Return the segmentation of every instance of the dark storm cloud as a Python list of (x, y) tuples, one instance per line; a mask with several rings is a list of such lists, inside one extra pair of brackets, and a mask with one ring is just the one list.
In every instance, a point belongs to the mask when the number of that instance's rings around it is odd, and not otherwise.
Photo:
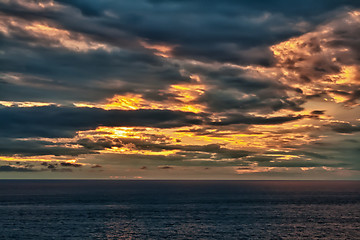
[(80, 10), (87, 21), (124, 32), (130, 36), (136, 36), (146, 40), (151, 43), (164, 43), (176, 46), (173, 53), (177, 56), (206, 61), (216, 61), (233, 62), (246, 65), (251, 63), (267, 65), (272, 61), (271, 56), (266, 47), (296, 34), (300, 34), (303, 30), (295, 26), (305, 18), (316, 23), (327, 18), (325, 13), (347, 5), (351, 7), (355, 7), (360, 5), (358, 1), (297, 1), (289, 3), (288, 1), (180, 1), (147, 1), (141, 0), (129, 2), (113, 1), (91, 2), (60, 0), (59, 3), (66, 4)]
[(188, 64), (184, 67), (189, 71), (199, 75), (207, 83), (216, 87), (208, 90), (196, 101), (207, 105), (210, 111), (215, 112), (223, 112), (227, 110), (236, 109), (245, 112), (254, 110), (259, 112), (268, 113), (282, 109), (288, 109), (292, 111), (299, 111), (303, 109), (301, 106), (305, 101), (301, 99), (291, 99), (288, 95), (287, 91), (294, 92), (300, 97), (302, 93), (297, 90), (272, 79), (265, 77), (259, 76), (250, 70), (227, 66), (216, 69), (210, 67)]
[[(304, 109), (300, 106), (305, 102), (302, 100), (291, 100), (286, 97), (286, 94), (280, 97), (276, 92), (280, 92), (278, 88), (269, 88), (264, 92), (258, 92), (258, 94), (240, 99), (234, 94), (216, 89), (208, 91), (202, 96), (200, 98), (198, 101), (202, 103), (206, 103), (211, 111), (216, 112), (222, 112), (225, 110), (236, 109), (244, 112), (253, 111), (255, 110), (261, 112), (267, 113), (277, 111), (283, 109), (288, 109), (292, 111), (300, 111)], [(248, 91), (243, 91), (244, 94)]]
[(102, 168), (102, 166), (98, 164), (96, 164), (90, 167), (94, 169), (95, 168)]
[(290, 3), (286, 1), (180, 1), (150, 1), (140, 0), (128, 2), (120, 1), (73, 1), (61, 0), (57, 3), (72, 6), (55, 10), (51, 8), (38, 11), (19, 6), (2, 4), (2, 11), (9, 15), (21, 17), (28, 20), (41, 20), (52, 21), (72, 31), (83, 34), (94, 40), (115, 46), (139, 50), (143, 48), (139, 43), (139, 39), (156, 44), (166, 44), (176, 46), (173, 52), (174, 56), (210, 61), (232, 62), (246, 65), (254, 63), (268, 66), (273, 60), (267, 47), (304, 31), (298, 24), (304, 21), (305, 16), (309, 22), (306, 31), (317, 23), (329, 17), (325, 13), (346, 6), (355, 7), (360, 5), (358, 1), (306, 1), (306, 3), (298, 1)]
[(41, 168), (41, 171), (61, 172), (72, 172), (73, 170), (68, 167), (73, 167), (78, 168), (83, 166), (80, 164), (64, 162), (59, 163), (61, 164), (55, 163), (50, 163), (44, 162), (39, 165), (46, 167), (47, 168)]
[(158, 169), (169, 170), (170, 169), (174, 169), (174, 167), (166, 166), (159, 166)]
[(80, 164), (73, 163), (67, 162), (63, 162), (59, 164), (63, 167), (73, 167), (77, 168), (83, 166)]
[(24, 167), (8, 166), (0, 166), (0, 172), (36, 172), (37, 170), (29, 168), (30, 167)]
[(303, 116), (297, 115), (299, 116), (288, 115), (290, 116), (272, 117), (260, 117), (248, 115), (234, 114), (230, 114), (232, 115), (227, 116), (227, 118), (221, 121), (215, 122), (211, 122), (208, 124), (216, 126), (221, 126), (235, 124), (253, 124), (258, 125), (277, 124), (281, 124), (287, 122), (298, 120), (303, 118)]
[(360, 130), (360, 126), (358, 125), (352, 125), (348, 123), (334, 123), (327, 125), (334, 131), (340, 133), (349, 133), (359, 132)]
[[(56, 84), (62, 81), (65, 86), (76, 80), (78, 84), (94, 80), (99, 80), (113, 78), (124, 79), (125, 82), (144, 82), (145, 80), (152, 81), (172, 81), (173, 83), (177, 81), (185, 81), (188, 79), (180, 75), (179, 70), (175, 65), (155, 56), (144, 53), (131, 52), (124, 50), (120, 51), (108, 52), (100, 50), (96, 50), (85, 53), (79, 52), (66, 51), (66, 49), (53, 49), (50, 52), (48, 48), (41, 47), (23, 46), (19, 44), (12, 49), (8, 48), (5, 50), (6, 56), (1, 55), (0, 61), (2, 62), (1, 71), (6, 72), (17, 72), (18, 69), (27, 70), (21, 73), (32, 76), (51, 77)], [(28, 55), (22, 55), (27, 51)]]
[(139, 110), (133, 111), (111, 110), (106, 110), (98, 108), (86, 108), (64, 107), (48, 106), (46, 107), (31, 107), (27, 108), (11, 107), (0, 107), (0, 129), (2, 137), (71, 137), (76, 131), (93, 129), (99, 126), (146, 126), (164, 128), (185, 126), (202, 123), (195, 114), (183, 112), (163, 110)]
[[(11, 156), (15, 154), (22, 156), (30, 156), (51, 155), (60, 156), (64, 155), (71, 156), (77, 156), (81, 154), (97, 153), (86, 148), (73, 148), (58, 146), (61, 144), (47, 141), (29, 140), (15, 140), (9, 137), (10, 138), (0, 138), (0, 155)], [(2, 129), (2, 135), (4, 135), (4, 131)]]
[(114, 147), (122, 147), (123, 145), (123, 143), (119, 140), (116, 139), (114, 140), (108, 137), (104, 137), (95, 140), (87, 138), (79, 139), (76, 143), (82, 146), (87, 149), (95, 150), (99, 150), (108, 149)]
[[(356, 91), (352, 91), (350, 94), (350, 97), (347, 102), (351, 104), (355, 104), (357, 100), (358, 102), (360, 99), (360, 90), (354, 90)], [(360, 57), (359, 58), (360, 60)], [(360, 76), (360, 73), (359, 74)]]
[(273, 81), (264, 81), (264, 79), (259, 79), (252, 77), (246, 76), (247, 71), (242, 69), (232, 68), (226, 67), (228, 68), (222, 68), (217, 71), (209, 71), (206, 77), (211, 79), (218, 80), (222, 86), (226, 87), (230, 87), (242, 90), (246, 92), (256, 92), (272, 87), (276, 87), (283, 88), (285, 87)]
[[(8, 43), (3, 43), (4, 47), (4, 54), (0, 54), (0, 74), (2, 71), (5, 75), (0, 76), (0, 100), (27, 101), (91, 101), (103, 99), (112, 95), (127, 92), (131, 92), (165, 88), (169, 85), (179, 82), (188, 82), (190, 78), (180, 75), (180, 67), (156, 56), (144, 53), (129, 52), (124, 50), (110, 53), (102, 50), (93, 51), (86, 53), (80, 53), (58, 49), (49, 50), (48, 48), (37, 46), (27, 46), (23, 43), (11, 44), (16, 46), (10, 47)], [(8, 73), (21, 79), (15, 82), (14, 79), (4, 77)]]
[(323, 115), (325, 112), (325, 110), (315, 110), (311, 112), (311, 114), (316, 115)]
[(355, 6), (359, 6), (360, 4), (355, 0), (319, 0), (315, 2), (308, 0), (289, 2), (286, 0), (276, 0), (271, 2), (264, 0), (228, 0), (220, 2), (216, 0), (185, 0), (181, 1), (173, 0), (152, 0), (144, 1), (140, 0), (133, 1), (135, 4), (123, 3), (113, 0), (97, 2), (88, 2), (80, 0), (58, 0), (58, 2), (74, 6), (81, 10), (84, 15), (89, 16), (95, 16), (97, 17), (105, 15), (105, 10), (113, 9), (111, 7), (119, 8), (121, 6), (127, 9), (135, 9), (138, 7), (152, 7), (167, 8), (174, 11), (195, 12), (200, 12), (204, 13), (213, 12), (216, 8), (221, 15), (234, 15), (246, 12), (246, 10), (277, 12), (291, 16), (312, 16), (323, 13), (344, 5)]

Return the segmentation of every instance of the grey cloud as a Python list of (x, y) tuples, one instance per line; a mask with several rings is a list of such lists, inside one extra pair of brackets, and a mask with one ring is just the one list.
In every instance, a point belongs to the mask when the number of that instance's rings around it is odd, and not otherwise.
[(341, 133), (350, 133), (359, 132), (360, 130), (360, 126), (356, 125), (352, 125), (349, 123), (333, 123), (328, 125), (333, 131)]
[(164, 170), (170, 169), (174, 169), (174, 167), (166, 166), (159, 166), (158, 169), (166, 169)]
[(311, 114), (316, 115), (323, 115), (325, 112), (325, 110), (315, 110), (311, 112)]
[(274, 60), (266, 47), (297, 34), (303, 33), (304, 29), (297, 28), (297, 24), (303, 21), (304, 16), (309, 20), (307, 30), (323, 20), (328, 18), (327, 13), (347, 5), (354, 7), (360, 5), (354, 1), (320, 1), (307, 4), (301, 2), (295, 2), (290, 5), (285, 1), (277, 1), (270, 4), (263, 1), (257, 1), (253, 3), (249, 1), (200, 1), (162, 2), (141, 0), (129, 2), (115, 1), (89, 2), (60, 0), (56, 2), (69, 6), (58, 10), (49, 9), (33, 12), (25, 8), (2, 5), (3, 12), (27, 19), (36, 19), (52, 21), (65, 28), (78, 33), (84, 34), (94, 40), (121, 47), (141, 51), (145, 50), (138, 44), (140, 38), (154, 44), (167, 44), (175, 46), (173, 54), (178, 57), (182, 57), (207, 61), (231, 62), (245, 65), (255, 63), (253, 64), (269, 65)]
[(230, 125), (233, 124), (251, 124), (258, 125), (277, 124), (281, 124), (287, 122), (298, 120), (304, 117), (300, 115), (296, 116), (291, 115), (279, 117), (260, 117), (248, 115), (236, 114), (229, 114), (226, 119), (216, 122), (210, 122), (209, 124), (216, 126)]
[(59, 164), (63, 167), (73, 167), (77, 168), (83, 166), (81, 164), (66, 162), (62, 162)]
[(72, 148), (59, 146), (60, 144), (48, 141), (28, 140), (17, 140), (10, 138), (0, 138), (0, 155), (10, 156), (16, 154), (20, 156), (37, 156), (46, 155), (65, 156), (63, 155), (72, 156), (77, 156), (81, 154), (85, 154), (96, 153), (95, 151), (92, 151), (86, 148)]
[(165, 88), (171, 84), (189, 81), (189, 77), (181, 75), (179, 66), (155, 56), (144, 53), (135, 53), (124, 50), (111, 53), (100, 50), (87, 53), (76, 53), (59, 49), (54, 49), (50, 50), (44, 47), (26, 46), (22, 43), (18, 43), (12, 48), (5, 44), (4, 49), (6, 54), (0, 54), (0, 73), (6, 74), (10, 73), (20, 78), (21, 82), (10, 79), (2, 78), (0, 84), (0, 100), (29, 101), (88, 101), (101, 100), (116, 94), (127, 92), (143, 91), (144, 89), (156, 91), (160, 88)]
[[(341, 8), (345, 5), (353, 7), (360, 6), (357, 1), (320, 1), (294, 2), (290, 4), (286, 1), (267, 2), (263, 1), (178, 1), (149, 1), (141, 0), (130, 3), (118, 1), (90, 2), (61, 0), (60, 3), (66, 4), (80, 10), (85, 17), (83, 21), (98, 24), (124, 32), (130, 37), (135, 36), (145, 39), (149, 42), (170, 44), (176, 46), (174, 54), (180, 57), (187, 57), (204, 61), (220, 61), (240, 63), (245, 65), (251, 63), (268, 65), (271, 59), (266, 53), (266, 47), (294, 35), (301, 33), (302, 29), (296, 29), (296, 24), (302, 21), (305, 17), (314, 25), (328, 18), (328, 12)], [(262, 47), (262, 54), (257, 53), (247, 54), (245, 50), (255, 46)], [(110, 11), (115, 17), (108, 14)], [(82, 28), (77, 30), (84, 31)]]
[(22, 167), (6, 166), (0, 166), (0, 172), (36, 172), (37, 170), (29, 168), (30, 167)]
[(91, 166), (91, 168), (102, 168), (102, 166), (98, 164), (94, 164), (96, 165)]
[(27, 108), (11, 107), (0, 107), (0, 128), (3, 137), (72, 137), (76, 131), (94, 129), (99, 126), (146, 126), (164, 128), (187, 126), (195, 124), (201, 124), (201, 122), (195, 114), (183, 112), (163, 110), (137, 110), (133, 111), (111, 110), (106, 110), (98, 108), (85, 108), (65, 107), (48, 106), (44, 107), (31, 107)]

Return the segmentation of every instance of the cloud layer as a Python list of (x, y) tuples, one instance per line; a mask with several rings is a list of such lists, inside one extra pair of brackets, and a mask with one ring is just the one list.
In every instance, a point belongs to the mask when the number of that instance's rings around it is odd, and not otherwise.
[(359, 178), (359, 164), (356, 160), (359, 153), (360, 47), (360, 2), (355, 0), (279, 1), (168, 1), (156, 0), (116, 1), (44, 0), (40, 1), (0, 0), (0, 171), (10, 178), (16, 173), (43, 178), (56, 177), (105, 178), (117, 176), (127, 178), (219, 178), (223, 179), (291, 177), (343, 179)]

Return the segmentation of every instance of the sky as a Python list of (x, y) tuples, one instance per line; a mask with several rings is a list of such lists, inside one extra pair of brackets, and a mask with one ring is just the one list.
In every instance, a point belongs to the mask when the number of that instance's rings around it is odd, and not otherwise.
[(228, 0), (224, 1), (206, 0), (133, 0), (129, 1), (107, 0), (0, 0), (0, 178), (65, 179), (270, 179), (360, 179), (360, 1), (356, 0), (271, 0)]

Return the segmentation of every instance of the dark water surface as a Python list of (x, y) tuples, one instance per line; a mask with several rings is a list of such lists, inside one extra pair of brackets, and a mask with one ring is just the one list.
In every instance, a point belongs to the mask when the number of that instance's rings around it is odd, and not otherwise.
[(30, 180), (0, 180), (0, 239), (80, 239), (226, 239), (360, 239), (360, 181), (124, 181)]

